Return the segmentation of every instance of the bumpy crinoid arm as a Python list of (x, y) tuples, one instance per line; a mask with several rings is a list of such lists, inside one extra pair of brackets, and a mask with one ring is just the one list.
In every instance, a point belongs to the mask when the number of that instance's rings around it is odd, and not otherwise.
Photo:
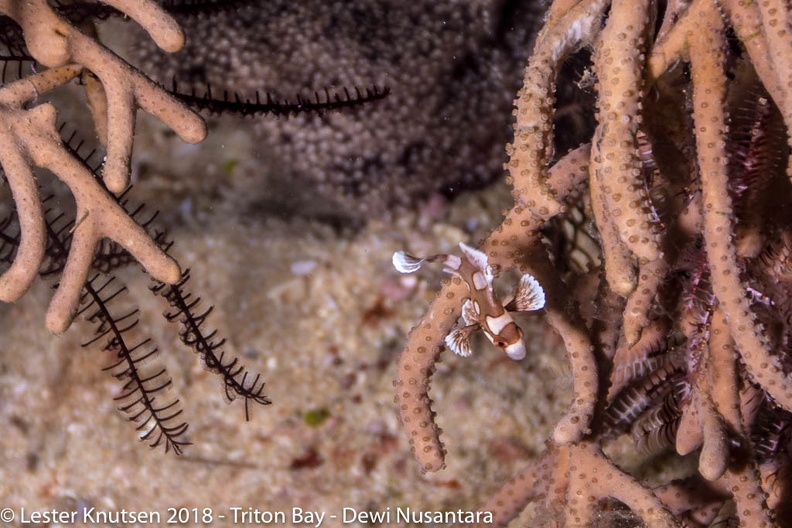
[[(107, 191), (118, 192), (128, 185), (130, 159), (134, 135), (134, 116), (138, 107), (158, 117), (185, 140), (191, 142), (201, 141), (206, 132), (203, 120), (98, 42), (87, 36), (55, 13), (45, 0), (0, 0), (0, 12), (12, 18), (22, 27), (28, 48), (37, 61), (50, 68), (0, 88), (0, 122), (3, 135), (0, 160), (17, 208), (21, 229), (20, 248), (13, 264), (0, 279), (0, 299), (13, 302), (24, 294), (41, 266), (45, 242), (42, 212), (32, 168), (39, 167), (49, 169), (69, 187), (76, 199), (78, 220), (64, 273), (47, 315), (47, 327), (56, 334), (65, 331), (71, 322), (98, 243), (104, 236), (113, 239), (126, 249), (157, 279), (167, 283), (176, 283), (180, 276), (179, 268), (124, 211)], [(86, 70), (97, 77), (106, 100), (105, 112), (94, 113), (96, 118), (107, 121), (96, 129), (107, 131), (107, 152), (102, 185), (63, 144), (56, 129), (56, 108), (48, 103), (28, 108), (40, 96), (66, 83)], [(166, 50), (177, 50), (183, 43), (183, 35), (173, 20), (155, 2), (115, 0), (108, 2), (141, 23)]]

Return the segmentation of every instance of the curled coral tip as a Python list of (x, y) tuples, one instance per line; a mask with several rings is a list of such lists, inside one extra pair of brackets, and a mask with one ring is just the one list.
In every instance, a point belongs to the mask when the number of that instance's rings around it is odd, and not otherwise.
[(182, 274), (179, 264), (175, 260), (168, 256), (167, 259), (157, 270), (147, 270), (151, 274), (153, 278), (169, 285), (174, 285), (180, 281)]
[(185, 125), (183, 129), (178, 132), (180, 138), (184, 141), (191, 144), (196, 144), (202, 142), (207, 137), (208, 131), (206, 123), (200, 116), (193, 114), (185, 119)]
[(185, 42), (185, 36), (179, 24), (160, 6), (152, 0), (103, 0), (103, 2), (116, 8), (137, 22), (147, 31), (158, 47), (167, 52), (173, 53), (182, 49)]
[(47, 312), (45, 322), (47, 328), (52, 334), (59, 335), (64, 334), (71, 324), (76, 314), (76, 310), (73, 310), (66, 306), (60, 303), (52, 303)]
[(31, 272), (30, 269), (36, 270), (37, 268), (21, 264), (16, 266), (13, 266), (0, 276), (0, 301), (9, 303), (16, 302), (24, 295), (35, 278), (36, 274)]
[(169, 17), (167, 21), (173, 24), (163, 24), (162, 27), (154, 27), (150, 32), (153, 39), (160, 48), (167, 52), (172, 53), (180, 51), (184, 46), (185, 40), (185, 36), (181, 28)]

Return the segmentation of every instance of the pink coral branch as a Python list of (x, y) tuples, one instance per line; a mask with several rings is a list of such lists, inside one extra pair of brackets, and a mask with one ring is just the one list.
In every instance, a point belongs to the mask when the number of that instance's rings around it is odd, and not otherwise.
[[(614, 223), (620, 238), (629, 251), (644, 262), (654, 262), (660, 255), (659, 244), (645, 206), (649, 199), (645, 193), (636, 137), (640, 122), (639, 113), (643, 91), (642, 87), (643, 51), (646, 46), (647, 25), (649, 21), (648, 0), (637, 1), (615, 0), (611, 8), (612, 13), (601, 36), (603, 44), (598, 47), (594, 59), (594, 69), (598, 79), (598, 126), (594, 134), (590, 183), (592, 196), (598, 194), (605, 210)], [(611, 288), (619, 294), (621, 289)], [(609, 280), (617, 279), (609, 276)]]
[[(207, 133), (202, 119), (106, 48), (82, 33), (55, 13), (45, 0), (18, 1), (4, 0), (0, 4), (0, 10), (13, 18), (22, 26), (28, 47), (35, 58), (44, 65), (52, 67), (61, 66), (71, 62), (84, 66), (100, 79), (107, 101), (107, 115), (97, 114), (97, 119), (106, 119), (106, 124), (99, 127), (107, 132), (107, 161), (104, 168), (104, 181), (111, 192), (122, 192), (128, 184), (129, 166), (134, 136), (135, 114), (137, 106), (159, 118), (184, 140), (193, 143), (202, 141)], [(147, 29), (158, 30), (157, 39), (161, 40), (172, 50), (178, 49), (184, 40), (176, 23), (151, 1), (134, 2), (115, 0), (116, 8), (130, 8), (134, 17), (142, 21)], [(163, 19), (159, 24), (152, 23), (156, 19)]]
[(636, 480), (616, 467), (602, 452), (596, 444), (589, 442), (581, 442), (567, 446), (560, 446), (550, 443), (544, 453), (503, 486), (479, 511), (489, 511), (493, 513), (493, 522), (490, 526), (504, 527), (519, 514), (528, 504), (537, 500), (544, 500), (548, 510), (563, 519), (562, 526), (592, 526), (598, 514), (597, 506), (600, 500), (609, 498), (621, 501), (639, 516), (649, 527), (668, 528), (680, 526), (672, 514), (654, 493)]
[(564, 15), (559, 15), (540, 33), (531, 59), (526, 70), (523, 86), (518, 95), (515, 112), (516, 117), (514, 145), (507, 149), (510, 159), (507, 165), (517, 201), (542, 214), (557, 214), (560, 206), (559, 197), (554, 197), (546, 182), (548, 168), (553, 155), (552, 136), (553, 97), (556, 66), (583, 41), (591, 41), (598, 30), (598, 21), (608, 2), (601, 0), (584, 0), (573, 7)]
[[(515, 143), (507, 149), (515, 205), (481, 247), (494, 266), (533, 274), (547, 293), (546, 320), (561, 336), (571, 365), (574, 393), (573, 403), (555, 426), (548, 450), (501, 489), (484, 507), (493, 510), (498, 523), (507, 524), (529, 502), (542, 500), (558, 525), (585, 526), (595, 522), (600, 499), (620, 500), (650, 525), (675, 526), (681, 522), (710, 523), (731, 516), (746, 526), (772, 526), (780, 495), (773, 474), (788, 461), (792, 381), (790, 351), (792, 332), (788, 201), (792, 190), (775, 162), (780, 135), (790, 136), (788, 85), (792, 79), (792, 9), (781, 1), (669, 0), (654, 42), (658, 1), (554, 1), (526, 70), (524, 85), (516, 102)], [(598, 110), (590, 151), (572, 163), (573, 153), (548, 170), (553, 151), (554, 84), (561, 65), (580, 45), (592, 48)], [(640, 452), (674, 447), (678, 454), (699, 453), (693, 477), (657, 488), (657, 495), (613, 463), (602, 451), (609, 440), (630, 430)], [(426, 390), (421, 391), (418, 404), (401, 407), (414, 413), (426, 432), (409, 432), (424, 469), (442, 468), (444, 454)], [(566, 205), (572, 188), (586, 182), (589, 192), (579, 196), (575, 209), (591, 220), (589, 234), (602, 251), (587, 264), (570, 266), (584, 221), (575, 223)], [(434, 346), (432, 366), (443, 335), (412, 333), (400, 365), (416, 360), (420, 340)], [(459, 290), (444, 298), (445, 286), (430, 314), (447, 313), (443, 334), (459, 312)], [(747, 106), (762, 109), (729, 127), (729, 113), (745, 114), (744, 103), (759, 92), (759, 102)], [(430, 367), (412, 374), (412, 384), (428, 388)], [(563, 187), (557, 178), (574, 165), (568, 184)], [(547, 252), (539, 231), (544, 230), (552, 244)], [(729, 38), (728, 22), (744, 46)], [(758, 76), (776, 105), (760, 90)], [(786, 130), (776, 129), (784, 117)], [(771, 439), (757, 439), (768, 431)]]
[(704, 210), (703, 234), (712, 276), (713, 289), (721, 304), (728, 320), (730, 330), (751, 377), (758, 383), (780, 404), (792, 411), (792, 379), (784, 373), (777, 358), (769, 353), (769, 347), (761, 326), (753, 314), (745, 285), (740, 281), (741, 269), (737, 262), (733, 238), (733, 215), (727, 180), (725, 143), (726, 125), (723, 109), (726, 97), (725, 88), (727, 84), (723, 68), (725, 61), (723, 49), (726, 44), (723, 36), (725, 29), (717, 13), (702, 7), (695, 13), (701, 24), (696, 32), (691, 30), (688, 36), (691, 42), (690, 55), (693, 85), (694, 121), (699, 131), (696, 137), (698, 164), (701, 175)]
[(20, 226), (20, 242), (13, 265), (0, 276), (0, 299), (6, 302), (14, 302), (23, 296), (37, 275), (44, 255), (46, 237), (42, 209), (35, 177), (30, 166), (30, 161), (35, 147), (29, 143), (37, 138), (48, 137), (49, 131), (40, 129), (36, 116), (40, 116), (45, 107), (28, 111), (21, 108), (40, 93), (44, 93), (71, 80), (79, 74), (81, 69), (75, 65), (46, 71), (15, 82), (0, 88), (0, 120), (11, 125), (0, 130), (1, 142), (6, 148), (0, 150), (0, 161), (17, 207)]
[[(548, 499), (552, 496), (551, 489), (558, 476), (563, 476), (568, 470), (568, 451), (563, 451), (550, 444), (543, 454), (519, 472), (501, 487), (495, 495), (478, 509), (483, 512), (493, 512), (493, 522), (487, 526), (505, 526), (514, 519), (524, 510), (526, 505), (535, 500)], [(561, 488), (565, 489), (568, 484), (562, 484)]]
[[(0, 88), (0, 121), (3, 125), (0, 159), (17, 208), (21, 229), (18, 253), (12, 265), (0, 278), (0, 300), (14, 301), (23, 295), (38, 272), (44, 256), (44, 220), (32, 167), (48, 168), (67, 185), (75, 197), (78, 219), (62, 279), (47, 314), (47, 327), (55, 333), (65, 332), (72, 320), (98, 244), (104, 237), (117, 241), (156, 279), (168, 283), (177, 283), (181, 274), (175, 261), (168, 257), (107, 191), (121, 192), (128, 184), (137, 107), (159, 118), (187, 142), (199, 142), (207, 131), (202, 119), (98, 42), (80, 31), (56, 13), (46, 0), (0, 0), (0, 12), (14, 19), (22, 28), (28, 49), (38, 62), (50, 68)], [(104, 167), (104, 187), (83, 164), (72, 155), (63, 144), (56, 128), (56, 109), (50, 102), (27, 109), (40, 96), (72, 80), (86, 70), (97, 77), (87, 80), (90, 105), (96, 118), (100, 139), (106, 139), (107, 155)], [(183, 35), (176, 22), (151, 0), (111, 0), (110, 4), (140, 22), (159, 44), (172, 52), (183, 46)]]
[[(442, 342), (460, 315), (466, 287), (460, 281), (453, 279), (445, 283), (422, 320), (411, 332), (399, 361), (398, 376), (394, 383), (396, 390), (395, 400), (413, 452), (420, 463), (423, 471), (436, 471), (444, 467), (445, 450), (440, 439), (441, 430), (436, 426), (428, 392), (430, 379), (441, 350)], [(538, 230), (551, 215), (543, 217), (532, 215), (529, 209), (516, 207), (505, 218), (503, 224), (484, 241), (482, 247), (492, 259), (492, 263), (506, 270), (522, 265), (518, 259), (526, 253), (513, 251), (514, 240), (519, 240), (527, 233), (533, 233), (526, 245), (531, 248), (538, 239)], [(552, 168), (550, 180), (557, 182), (556, 193), (564, 197), (582, 182), (587, 170), (588, 145), (569, 154)], [(591, 409), (586, 394), (593, 382), (596, 388), (596, 370), (582, 365), (578, 370), (590, 370), (584, 385), (576, 387), (576, 397), (568, 423), (559, 434), (562, 438), (577, 436), (574, 432), (586, 428)], [(576, 364), (585, 362), (588, 366), (590, 351), (587, 343), (572, 358)], [(556, 325), (567, 328), (559, 314)], [(558, 297), (556, 302), (559, 312), (562, 297)], [(503, 252), (503, 247), (513, 250)]]
[(446, 282), (420, 323), (411, 331), (398, 365), (398, 376), (394, 383), (396, 390), (395, 402), (398, 407), (403, 427), (407, 433), (411, 449), (421, 465), (422, 471), (436, 471), (445, 467), (445, 450), (440, 439), (441, 429), (435, 424), (434, 413), (431, 408), (431, 400), (428, 394), (430, 378), (440, 354), (443, 339), (450, 331), (461, 313), (461, 300), (466, 288), (458, 278)]

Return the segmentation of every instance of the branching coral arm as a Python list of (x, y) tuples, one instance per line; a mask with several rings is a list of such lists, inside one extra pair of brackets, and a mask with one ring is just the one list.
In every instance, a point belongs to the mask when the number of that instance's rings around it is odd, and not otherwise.
[(723, 502), (729, 498), (729, 492), (721, 492), (697, 476), (693, 476), (682, 480), (676, 480), (654, 489), (653, 492), (673, 514), (679, 516), (686, 513), (702, 525), (709, 526), (715, 517)]
[(632, 293), (628, 296), (623, 318), (623, 330), (627, 344), (631, 346), (637, 343), (646, 327), (650, 322), (649, 313), (660, 286), (666, 276), (669, 266), (665, 259), (660, 258), (654, 261), (639, 265), (637, 284)]
[(11, 301), (17, 299), (27, 290), (42, 262), (44, 247), (44, 221), (35, 181), (31, 166), (47, 168), (57, 175), (71, 190), (76, 199), (78, 220), (63, 278), (48, 311), (47, 326), (52, 332), (61, 333), (69, 326), (79, 303), (80, 293), (91, 265), (96, 245), (104, 237), (112, 238), (131, 253), (156, 279), (169, 283), (178, 282), (180, 275), (178, 265), (162, 251), (140, 226), (136, 224), (106, 191), (94, 179), (93, 175), (65, 149), (56, 129), (56, 110), (51, 104), (43, 104), (28, 110), (21, 109), (28, 102), (77, 76), (81, 70), (80, 66), (72, 65), (51, 69), (25, 78), (0, 88), (0, 118), (5, 125), (2, 132), (4, 148), (0, 160), (10, 184), (19, 213), (21, 228), (20, 248), (14, 263), (0, 279), (0, 299)]
[(728, 323), (722, 309), (716, 307), (712, 317), (712, 322), (710, 332), (710, 342), (708, 350), (710, 368), (707, 372), (709, 378), (708, 382), (711, 388), (711, 395), (717, 411), (726, 421), (729, 426), (734, 432), (743, 433), (743, 428), (738, 383), (737, 357), (728, 327)]
[(666, 6), (661, 25), (657, 33), (656, 39), (659, 40), (663, 39), (668, 32), (676, 25), (683, 14), (688, 9), (691, 0), (668, 0)]
[(728, 193), (727, 156), (725, 149), (726, 127), (724, 108), (727, 82), (724, 72), (724, 29), (719, 14), (700, 1), (694, 15), (699, 22), (698, 30), (689, 32), (691, 72), (693, 83), (694, 122), (697, 130), (696, 139), (697, 154), (702, 184), (704, 241), (711, 272), (713, 289), (727, 317), (730, 331), (751, 378), (763, 387), (776, 402), (788, 410), (792, 410), (792, 379), (784, 374), (777, 358), (769, 353), (769, 345), (763, 335), (763, 330), (751, 310), (745, 287), (740, 281), (740, 267), (737, 262), (734, 244), (731, 235), (733, 231), (733, 214), (730, 197)]
[(656, 496), (632, 477), (620, 470), (608, 460), (597, 445), (589, 442), (583, 442), (570, 447), (570, 468), (571, 476), (568, 494), (569, 500), (567, 526), (591, 526), (594, 522), (594, 507), (601, 498), (614, 498), (622, 502), (642, 518), (649, 528), (667, 528), (680, 526), (673, 516)]
[(562, 445), (577, 441), (589, 432), (589, 427), (598, 393), (598, 372), (592, 343), (588, 332), (575, 307), (570, 306), (572, 297), (566, 286), (558, 275), (543, 249), (537, 236), (531, 252), (526, 255), (532, 273), (544, 287), (547, 298), (546, 310), (548, 324), (558, 332), (563, 340), (573, 376), (573, 399), (565, 414), (556, 425), (553, 432), (553, 440)]
[(657, 39), (651, 49), (646, 64), (645, 76), (647, 87), (651, 86), (653, 82), (684, 56), (687, 45), (687, 39), (690, 29), (690, 9), (682, 11), (680, 19), (674, 23), (666, 26), (664, 31)]
[[(504, 527), (517, 517), (527, 504), (535, 500), (547, 497), (554, 476), (560, 466), (562, 474), (568, 471), (568, 450), (559, 450), (557, 446), (550, 445), (543, 455), (532, 462), (502, 486), (479, 510), (492, 512), (493, 516), (492, 523), (486, 526)], [(484, 528), (484, 525), (476, 525), (476, 528)]]
[[(100, 131), (107, 129), (107, 161), (104, 168), (105, 185), (113, 192), (121, 192), (128, 185), (129, 165), (134, 134), (134, 117), (137, 106), (159, 118), (187, 142), (199, 142), (206, 136), (206, 128), (202, 119), (107, 49), (78, 30), (56, 14), (45, 0), (0, 0), (0, 11), (9, 15), (22, 26), (28, 47), (35, 58), (45, 66), (56, 67), (71, 62), (80, 64), (95, 74), (100, 80), (107, 99), (106, 114), (101, 116), (103, 105), (94, 103), (91, 109), (98, 110), (95, 119), (108, 121), (106, 127), (99, 126)], [(177, 49), (176, 44), (183, 43), (183, 37), (173, 21), (154, 24), (153, 19), (161, 15), (166, 19), (170, 18), (151, 1), (135, 2), (116, 0), (118, 8), (130, 8), (134, 16), (150, 30), (159, 30), (154, 40), (163, 41), (170, 49)]]
[(770, 62), (777, 77), (782, 100), (775, 100), (781, 111), (788, 130), (792, 130), (792, 37), (792, 10), (786, 0), (763, 0), (756, 3), (759, 14), (764, 35), (768, 45)]
[(598, 446), (589, 441), (567, 446), (560, 446), (550, 443), (544, 454), (524, 469), (508, 482), (479, 510), (493, 512), (493, 526), (505, 526), (512, 520), (531, 502), (538, 499), (545, 499), (550, 510), (563, 506), (563, 511), (556, 512), (567, 517), (564, 526), (590, 526), (595, 524), (596, 507), (600, 499), (615, 498), (627, 505), (646, 522), (647, 526), (659, 528), (675, 527), (679, 525), (664, 504), (650, 491), (633, 478), (619, 470), (601, 451)]
[[(449, 333), (460, 314), (466, 288), (461, 280), (452, 280), (445, 283), (422, 320), (410, 333), (398, 364), (398, 374), (394, 384), (396, 391), (395, 401), (412, 449), (423, 471), (437, 471), (445, 466), (444, 460), (445, 452), (440, 437), (441, 431), (435, 422), (428, 391), (430, 379), (441, 350), (444, 337)], [(550, 215), (543, 218), (532, 216), (529, 210), (517, 206), (507, 216), (502, 226), (487, 238), (482, 247), (483, 251), (501, 246), (500, 240), (507, 247), (512, 237), (532, 231), (538, 237), (538, 229)], [(570, 153), (551, 169), (551, 179), (558, 184), (556, 191), (562, 196), (571, 191), (584, 180), (588, 169), (587, 160), (590, 147), (586, 146)], [(493, 263), (513, 267), (514, 252), (504, 250), (499, 257), (493, 259)], [(578, 415), (574, 422), (583, 422), (584, 427), (588, 423)], [(504, 226), (508, 227), (504, 233)]]
[(48, 67), (54, 67), (61, 66), (69, 62), (68, 42), (69, 24), (55, 14), (45, 1), (39, 0), (26, 1), (12, 0), (0, 0), (0, 12), (14, 19), (22, 28), (28, 50), (40, 63)]
[[(56, 334), (65, 331), (72, 319), (98, 243), (104, 236), (113, 239), (132, 254), (154, 278), (166, 283), (176, 283), (180, 277), (178, 265), (159, 248), (76, 158), (64, 147), (55, 127), (56, 109), (47, 103), (28, 110), (23, 107), (38, 97), (69, 81), (86, 69), (94, 76), (88, 82), (91, 108), (100, 122), (97, 128), (101, 139), (106, 139), (107, 155), (104, 171), (104, 183), (110, 191), (120, 192), (127, 186), (135, 123), (135, 112), (138, 107), (158, 117), (186, 141), (198, 142), (206, 135), (206, 128), (202, 119), (106, 48), (61, 18), (45, 0), (0, 0), (0, 12), (13, 18), (23, 29), (28, 48), (36, 59), (50, 69), (0, 88), (0, 120), (3, 124), (3, 150), (0, 160), (6, 173), (20, 217), (21, 237), (17, 259), (0, 279), (0, 298), (13, 301), (24, 293), (40, 267), (44, 252), (43, 218), (32, 166), (47, 168), (63, 180), (75, 196), (78, 216), (64, 275), (47, 313), (47, 327)], [(112, 4), (140, 22), (164, 48), (174, 51), (183, 45), (183, 34), (174, 21), (152, 1), (111, 0)]]
[[(177, 283), (181, 276), (178, 264), (162, 250), (107, 192), (97, 185), (92, 174), (63, 148), (58, 135), (48, 140), (38, 141), (35, 145), (36, 150), (32, 160), (38, 165), (53, 171), (73, 192), (77, 207), (77, 223), (74, 228), (70, 250), (58, 289), (53, 297), (47, 315), (47, 327), (54, 333), (63, 333), (71, 323), (79, 304), (81, 291), (89, 273), (97, 244), (104, 237), (113, 239), (134, 257), (154, 279), (170, 284)], [(53, 130), (55, 125), (53, 113), (50, 117)]]
[(188, 143), (202, 142), (207, 132), (202, 119), (173, 97), (105, 48), (96, 45), (94, 41), (74, 30), (71, 46), (76, 59), (100, 79), (107, 102), (107, 116), (95, 115), (96, 120), (106, 119), (107, 139), (107, 157), (103, 177), (108, 189), (119, 193), (129, 185), (129, 165), (135, 126), (135, 113), (137, 106), (158, 118)]
[(183, 31), (175, 20), (157, 3), (149, 0), (101, 0), (106, 4), (114, 7), (131, 18), (147, 31), (159, 48), (167, 52), (172, 53), (179, 51), (184, 45), (185, 39)]
[(514, 143), (509, 149), (510, 160), (507, 165), (517, 202), (543, 214), (557, 214), (560, 204), (547, 186), (546, 179), (553, 149), (552, 128), (554, 82), (558, 66), (563, 58), (582, 42), (592, 39), (599, 29), (600, 18), (608, 3), (603, 0), (584, 0), (573, 7), (566, 15), (558, 17), (558, 22), (540, 35), (525, 73), (523, 86), (518, 95), (515, 112), (516, 118)]
[[(574, 297), (551, 262), (542, 244), (539, 230), (551, 216), (536, 215), (518, 205), (507, 216), (502, 225), (497, 228), (482, 245), (482, 250), (486, 252), (491, 260), (505, 269), (519, 268), (522, 273), (529, 273), (536, 277), (545, 290), (547, 323), (557, 331), (563, 340), (573, 375), (573, 398), (569, 408), (554, 429), (553, 438), (558, 444), (565, 444), (579, 440), (589, 429), (598, 390), (598, 374), (592, 342), (583, 320), (573, 301)], [(552, 169), (549, 183), (556, 195), (565, 198), (574, 187), (568, 184), (583, 184), (588, 159), (581, 156), (589, 153), (589, 147), (585, 146), (570, 153)], [(553, 181), (555, 175), (568, 177), (563, 181)]]
[[(592, 175), (589, 182), (591, 189), (591, 206), (597, 224), (603, 255), (605, 273), (610, 289), (623, 297), (627, 296), (636, 288), (637, 282), (636, 270), (631, 258), (631, 253), (619, 235), (618, 227), (612, 217), (605, 202), (604, 197), (596, 182), (596, 176)], [(601, 159), (602, 153), (596, 142), (592, 147), (592, 167)]]
[(755, 464), (751, 462), (743, 465), (740, 469), (728, 469), (717, 483), (721, 489), (732, 495), (740, 522), (740, 526), (746, 526), (760, 528), (767, 528), (778, 526), (774, 521), (774, 513), (768, 509), (766, 500), (767, 496), (761, 486), (761, 477)]
[[(35, 178), (22, 153), (15, 149), (0, 149), (0, 162), (11, 190), (13, 199), (17, 205), (17, 209), (20, 225), (20, 241), (13, 264), (0, 277), (0, 300), (7, 302), (14, 302), (23, 296), (37, 275), (44, 256), (46, 238), (43, 221), (43, 213)], [(5, 145), (12, 145), (15, 138), (8, 131), (0, 129), (0, 141)]]
[[(738, 35), (744, 43), (758, 76), (780, 110), (787, 128), (787, 144), (792, 145), (792, 75), (792, 9), (787, 1), (781, 0), (766, 0), (755, 2), (738, 2), (734, 0), (719, 0), (725, 12), (734, 25)], [(792, 156), (789, 156), (787, 167), (787, 174), (792, 177)]]
[(767, 39), (762, 28), (758, 6), (758, 2), (748, 2), (737, 0), (719, 0), (719, 3), (723, 8), (737, 36), (743, 44), (751, 60), (751, 63), (765, 87), (777, 105), (781, 104), (785, 96), (777, 75), (774, 71)]
[[(538, 230), (551, 215), (531, 218), (538, 223), (531, 229), (529, 219), (523, 218), (518, 224), (524, 231), (520, 236), (510, 233), (518, 223), (516, 219), (505, 219), (503, 226), (505, 233), (493, 233), (488, 241), (497, 247), (495, 241), (499, 239), (511, 250), (503, 256), (512, 258), (509, 267), (519, 266), (526, 273), (525, 262), (546, 290), (547, 301), (546, 308), (547, 321), (562, 337), (573, 374), (573, 399), (568, 410), (555, 427), (553, 434), (554, 441), (562, 445), (579, 440), (589, 429), (598, 390), (598, 372), (590, 336), (576, 307), (571, 306), (572, 296), (550, 261), (538, 235)], [(552, 168), (548, 184), (556, 196), (563, 199), (585, 182), (585, 176), (589, 172), (590, 146), (586, 145), (568, 154)], [(519, 213), (519, 207), (515, 207), (515, 213)], [(525, 236), (530, 232), (534, 236)]]
[(396, 390), (395, 401), (413, 453), (420, 464), (423, 472), (440, 470), (445, 467), (445, 450), (440, 439), (441, 429), (436, 425), (429, 395), (429, 385), (434, 366), (439, 357), (444, 337), (450, 332), (461, 313), (462, 301), (466, 288), (459, 278), (447, 280), (419, 324), (412, 329), (398, 363), (398, 376), (394, 383)]
[(693, 401), (691, 405), (695, 405), (702, 434), (702, 448), (699, 457), (699, 472), (705, 479), (713, 481), (721, 477), (727, 468), (729, 456), (729, 441), (724, 421), (718, 413), (712, 400), (706, 374), (702, 373), (697, 381), (693, 394)]
[[(54, 107), (47, 103), (28, 110), (16, 110), (16, 118), (5, 116), (11, 138), (20, 156), (24, 156), (30, 164), (51, 170), (73, 191), (77, 205), (77, 223), (63, 278), (50, 306), (47, 317), (47, 327), (55, 333), (62, 333), (69, 326), (79, 303), (80, 293), (92, 263), (95, 248), (101, 238), (108, 237), (115, 240), (135, 257), (155, 279), (170, 283), (178, 282), (180, 275), (179, 268), (175, 261), (165, 254), (148, 235), (94, 179), (93, 175), (64, 148), (56, 129), (56, 115)], [(12, 181), (19, 177), (13, 172), (20, 170), (19, 166), (13, 164), (4, 168)], [(40, 211), (40, 205), (35, 205), (39, 217), (31, 217), (43, 232), (43, 218)], [(37, 262), (33, 261), (26, 262), (36, 273), (41, 263), (40, 257)], [(29, 166), (23, 165), (21, 177), (31, 177)], [(34, 211), (20, 211), (26, 215)]]
[(649, 1), (614, 0), (607, 24), (601, 35), (601, 43), (594, 57), (594, 70), (598, 78), (599, 106), (597, 114), (598, 125), (595, 135), (591, 171), (591, 193), (601, 193), (601, 200), (612, 218), (624, 243), (639, 259), (648, 262), (656, 261), (660, 254), (658, 242), (645, 207), (649, 200), (644, 188), (636, 137), (640, 121), (643, 72), (643, 51), (649, 18)]
[(560, 332), (568, 352), (567, 356), (569, 360), (574, 377), (573, 386), (573, 399), (565, 414), (556, 425), (553, 432), (553, 438), (556, 442), (564, 444), (577, 441), (588, 432), (596, 403), (596, 397), (598, 385), (598, 373), (592, 344), (588, 336), (583, 330), (582, 326), (564, 318), (548, 315), (548, 322)]
[[(492, 246), (488, 253), (495, 259), (505, 259), (502, 265), (509, 268), (520, 266), (522, 272), (526, 272), (525, 263), (530, 267), (531, 272), (545, 288), (547, 300), (546, 309), (548, 322), (562, 337), (573, 374), (573, 399), (569, 408), (554, 429), (553, 438), (559, 445), (579, 440), (588, 430), (594, 408), (598, 386), (597, 369), (590, 338), (581, 318), (574, 307), (570, 306), (572, 296), (554, 268), (542, 246), (537, 230), (553, 215), (534, 216), (517, 206), (513, 211), (517, 218), (506, 218), (502, 226), (488, 238), (483, 247)], [(588, 164), (590, 146), (586, 145), (568, 154), (552, 168), (548, 184), (556, 196), (563, 199), (578, 186), (582, 184), (589, 169)], [(509, 248), (506, 253), (497, 247), (499, 243)]]
[[(536, 215), (535, 211), (528, 211), (516, 206), (498, 229), (492, 233), (482, 246), (493, 261), (499, 263), (504, 269), (519, 268), (522, 273), (529, 272), (536, 277), (545, 289), (547, 300), (546, 309), (547, 321), (562, 337), (573, 374), (573, 399), (569, 408), (554, 430), (553, 439), (561, 445), (579, 440), (588, 431), (595, 404), (598, 387), (597, 368), (590, 337), (577, 308), (572, 305), (573, 296), (555, 269), (542, 245), (538, 230), (552, 215)], [(580, 185), (584, 183), (590, 157), (591, 145), (585, 145), (568, 154), (551, 169), (547, 184), (553, 195), (563, 200)]]
[(32, 130), (35, 126), (34, 121), (25, 117), (30, 113), (18, 108), (38, 95), (70, 81), (79, 74), (81, 68), (77, 66), (70, 66), (45, 71), (7, 85), (0, 89), (0, 120), (11, 125), (0, 130), (0, 141), (6, 148), (0, 149), (0, 163), (10, 187), (17, 210), (20, 226), (20, 242), (13, 265), (0, 276), (0, 301), (13, 302), (19, 299), (27, 290), (37, 274), (44, 255), (45, 245), (45, 236), (43, 214), (35, 178), (31, 169), (24, 142), (25, 129)]

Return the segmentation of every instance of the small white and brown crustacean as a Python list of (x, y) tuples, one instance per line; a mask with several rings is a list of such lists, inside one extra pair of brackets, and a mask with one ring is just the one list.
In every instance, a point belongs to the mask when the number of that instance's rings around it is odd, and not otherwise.
[(488, 262), (486, 254), (463, 243), (459, 243), (463, 256), (440, 254), (420, 259), (400, 250), (393, 254), (393, 265), (400, 273), (413, 273), (427, 263), (440, 262), (444, 264), (444, 270), (459, 277), (467, 286), (470, 292), (470, 297), (464, 301), (462, 312), (463, 326), (452, 331), (445, 339), (446, 346), (458, 355), (465, 357), (471, 355), (470, 335), (480, 328), (494, 345), (505, 352), (511, 359), (520, 360), (526, 356), (526, 350), (522, 339), (524, 334), (511, 317), (509, 311), (535, 311), (543, 308), (545, 304), (545, 295), (542, 288), (534, 277), (528, 274), (522, 276), (513, 299), (505, 304), (498, 299), (493, 287), (494, 273)]

